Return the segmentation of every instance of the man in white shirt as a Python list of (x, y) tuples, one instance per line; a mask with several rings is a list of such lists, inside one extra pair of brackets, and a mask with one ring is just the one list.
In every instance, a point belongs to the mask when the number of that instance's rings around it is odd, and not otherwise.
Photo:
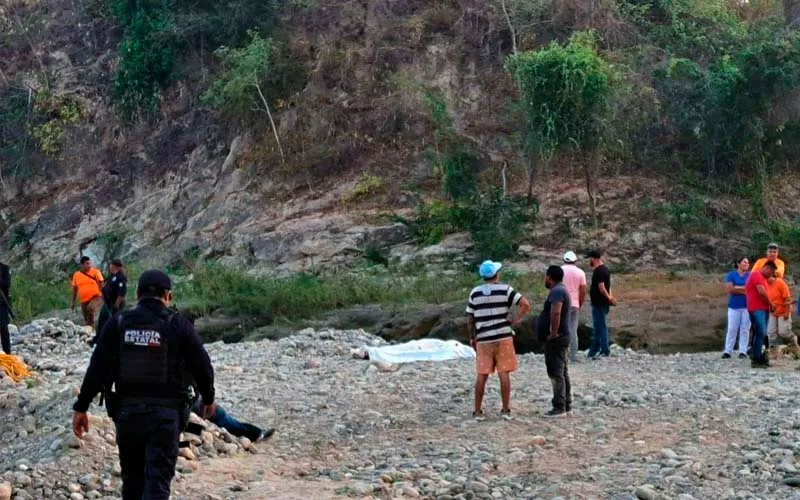
[(575, 265), (577, 258), (576, 253), (569, 251), (564, 254), (563, 260), (564, 264), (562, 267), (564, 274), (563, 283), (567, 290), (570, 297), (571, 306), (568, 314), (570, 345), (570, 362), (576, 362), (578, 349), (579, 349), (578, 340), (579, 312), (582, 306), (585, 301), (587, 284), (585, 272)]

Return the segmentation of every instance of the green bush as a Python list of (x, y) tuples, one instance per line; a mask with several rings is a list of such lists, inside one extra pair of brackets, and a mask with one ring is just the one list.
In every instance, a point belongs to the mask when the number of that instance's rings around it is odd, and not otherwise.
[(527, 151), (547, 160), (559, 149), (571, 147), (578, 148), (592, 148), (596, 143), (599, 118), (605, 110), (610, 89), (611, 76), (609, 67), (593, 45), (593, 34), (578, 32), (573, 35), (569, 43), (564, 45), (555, 42), (540, 50), (509, 56), (506, 66), (518, 85), (525, 117), (525, 142)]
[[(128, 122), (138, 118), (153, 116), (159, 108), (161, 99), (161, 91), (171, 82), (180, 45), (174, 22), (170, 14), (165, 10), (158, 9), (153, 11), (137, 10), (131, 13), (129, 23), (126, 27), (126, 33), (120, 48), (121, 55), (118, 70), (114, 84), (113, 98), (121, 117)], [(123, 19), (130, 14), (126, 13), (122, 15)]]
[(71, 288), (69, 280), (66, 276), (54, 279), (51, 272), (24, 270), (12, 272), (12, 284), (11, 288), (12, 308), (15, 315), (14, 322), (19, 325), (28, 322), (38, 316), (56, 310), (69, 308), (71, 296)]
[(484, 193), (479, 193), (468, 199), (463, 199), (453, 203), (437, 201), (419, 203), (414, 217), (410, 219), (398, 218), (397, 220), (407, 225), (416, 241), (423, 245), (437, 244), (446, 235), (454, 232), (465, 231), (471, 234), (478, 259), (502, 259), (515, 255), (518, 247), (519, 240), (523, 237), (525, 224), (533, 220), (535, 214), (525, 203), (515, 199), (504, 197), (500, 190), (489, 190)]
[(259, 93), (269, 75), (272, 46), (271, 40), (262, 37), (256, 32), (250, 32), (250, 42), (243, 48), (220, 47), (215, 53), (224, 66), (223, 71), (204, 94), (202, 98), (205, 103), (217, 108), (223, 109), (232, 115), (241, 116), (251, 113), (255, 109), (263, 108)]
[(81, 103), (74, 96), (53, 94), (48, 91), (43, 91), (36, 94), (33, 105), (35, 124), (31, 124), (31, 134), (37, 141), (42, 152), (50, 156), (56, 156), (61, 152), (67, 127), (80, 122), (85, 117), (85, 111)]

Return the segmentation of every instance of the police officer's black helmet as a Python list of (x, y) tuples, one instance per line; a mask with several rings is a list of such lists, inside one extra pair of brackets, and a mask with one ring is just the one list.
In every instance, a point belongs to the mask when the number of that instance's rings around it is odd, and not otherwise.
[(138, 283), (138, 294), (143, 294), (162, 295), (165, 291), (173, 289), (171, 280), (167, 274), (160, 270), (155, 269), (153, 270), (148, 270), (141, 274)]

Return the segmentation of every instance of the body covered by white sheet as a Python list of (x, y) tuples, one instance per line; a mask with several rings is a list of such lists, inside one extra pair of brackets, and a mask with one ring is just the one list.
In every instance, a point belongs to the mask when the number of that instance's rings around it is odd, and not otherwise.
[(475, 359), (476, 353), (471, 347), (454, 340), (447, 341), (436, 339), (422, 339), (401, 344), (377, 347), (364, 347), (372, 361), (380, 361), (392, 363), (406, 363), (420, 361), (441, 361), (457, 359)]

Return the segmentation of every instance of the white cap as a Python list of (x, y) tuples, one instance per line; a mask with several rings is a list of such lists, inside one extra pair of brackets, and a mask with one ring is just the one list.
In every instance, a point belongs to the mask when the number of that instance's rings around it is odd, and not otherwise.
[(578, 260), (576, 255), (573, 251), (569, 251), (564, 254), (563, 258), (564, 262), (569, 263), (574, 263)]

